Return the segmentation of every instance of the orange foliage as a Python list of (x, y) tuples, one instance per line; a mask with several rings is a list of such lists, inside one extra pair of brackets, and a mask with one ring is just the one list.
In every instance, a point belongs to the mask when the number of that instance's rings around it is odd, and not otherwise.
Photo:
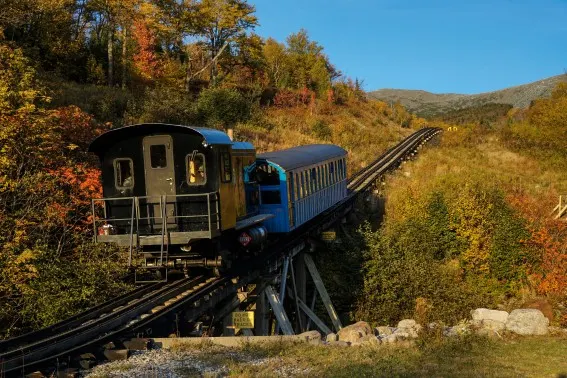
[(563, 296), (567, 295), (567, 251), (562, 241), (567, 237), (567, 224), (561, 221), (550, 219), (547, 216), (540, 208), (538, 202), (533, 198), (521, 193), (509, 197), (510, 203), (521, 213), (528, 222), (528, 227), (531, 233), (531, 238), (525, 242), (540, 254), (540, 265), (537, 267), (532, 267), (531, 281), (535, 283), (538, 294)]
[(134, 66), (141, 77), (145, 80), (152, 80), (157, 78), (162, 75), (161, 67), (162, 65), (155, 51), (156, 41), (155, 35), (152, 32), (148, 26), (144, 21), (139, 20), (134, 22), (133, 35), (138, 45), (138, 50), (133, 58)]

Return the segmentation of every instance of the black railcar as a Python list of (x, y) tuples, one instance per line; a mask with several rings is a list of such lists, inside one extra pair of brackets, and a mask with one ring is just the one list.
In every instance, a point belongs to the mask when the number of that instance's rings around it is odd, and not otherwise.
[(97, 214), (98, 209), (102, 208), (103, 215), (94, 219), (96, 242), (113, 242), (130, 247), (130, 251), (141, 251), (146, 267), (166, 268), (180, 264), (184, 267), (195, 266), (220, 267), (230, 261), (238, 247), (238, 237), (244, 231), (257, 237), (245, 244), (260, 245), (266, 240), (267, 233), (261, 222), (273, 216), (269, 214), (258, 214), (258, 189), (256, 183), (244, 183), (245, 168), (254, 163), (256, 156), (254, 147), (248, 143), (239, 142), (235, 143), (222, 131), (204, 128), (165, 124), (139, 124), (111, 130), (96, 138), (91, 144), (88, 150), (97, 154), (101, 163), (103, 198), (93, 200), (93, 212)]

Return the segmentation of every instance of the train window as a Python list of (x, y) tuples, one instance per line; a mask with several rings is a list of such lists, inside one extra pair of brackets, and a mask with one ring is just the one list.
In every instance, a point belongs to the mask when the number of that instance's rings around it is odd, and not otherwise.
[(221, 180), (223, 183), (227, 183), (232, 181), (232, 166), (229, 152), (226, 150), (222, 151), (221, 152)]
[(294, 182), (295, 187), (296, 199), (298, 200), (302, 198), (300, 181), (298, 173), (295, 173)]
[(343, 176), (343, 162), (341, 158), (338, 163), (339, 169), (338, 168), (339, 174), (339, 178), (341, 181), (344, 177)]
[(304, 187), (305, 195), (308, 196), (311, 194), (311, 190), (310, 188), (308, 171), (307, 170), (302, 172), (303, 176), (303, 183)]
[(128, 158), (120, 158), (114, 160), (115, 183), (116, 189), (126, 189), (133, 188), (134, 184), (133, 167), (133, 161)]
[(150, 154), (151, 168), (157, 169), (160, 168), (167, 168), (167, 155), (166, 146), (162, 144), (158, 145), (150, 145)]
[(281, 204), (281, 194), (279, 190), (263, 190), (265, 191), (261, 191), (261, 198), (262, 204)]
[(328, 177), (328, 165), (326, 162), (323, 166), (324, 176), (324, 187), (328, 187), (329, 186)]
[(266, 163), (261, 163), (263, 164), (258, 165), (256, 169), (256, 175), (259, 185), (280, 185), (280, 181), (279, 174), (278, 170), (274, 167)]
[(294, 178), (293, 173), (288, 173), (287, 176), (287, 184), (288, 194), (290, 201), (288, 202), (294, 202), (296, 198), (296, 194), (294, 192), (295, 185), (294, 182)]
[(335, 169), (334, 168), (334, 162), (330, 162), (329, 164), (330, 170), (329, 174), (330, 176), (331, 184), (333, 184), (335, 183), (334, 176)]
[(345, 180), (347, 176), (347, 169), (346, 160), (347, 159), (343, 158), (343, 173)]
[(317, 180), (316, 173), (316, 169), (314, 168), (311, 169), (310, 179), (311, 189), (311, 193), (315, 193), (317, 191), (316, 184), (316, 178)]
[(186, 157), (187, 181), (189, 185), (204, 185), (206, 182), (206, 172), (205, 157), (201, 152), (196, 154), (188, 154)]

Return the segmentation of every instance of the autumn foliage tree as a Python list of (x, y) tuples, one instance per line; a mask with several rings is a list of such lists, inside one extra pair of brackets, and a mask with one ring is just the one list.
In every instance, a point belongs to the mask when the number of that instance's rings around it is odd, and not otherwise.
[[(105, 298), (122, 285), (113, 281), (123, 268), (101, 260), (105, 252), (100, 246), (88, 246), (89, 237), (92, 233), (89, 221), (90, 198), (101, 196), (99, 171), (84, 151), (89, 141), (103, 129), (94, 124), (91, 117), (74, 106), (47, 111), (40, 103), (46, 100), (29, 64), (19, 50), (0, 44), (0, 52), (4, 58), (0, 67), (0, 78), (23, 78), (23, 80), (9, 80), (2, 89), (6, 100), (0, 110), (0, 182), (0, 255), (0, 334), (10, 335), (19, 331), (49, 324)], [(65, 290), (66, 296), (58, 295)]]

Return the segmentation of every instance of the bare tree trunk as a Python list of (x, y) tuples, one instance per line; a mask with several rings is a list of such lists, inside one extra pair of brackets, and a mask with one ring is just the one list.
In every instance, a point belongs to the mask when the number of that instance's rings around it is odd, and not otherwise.
[(112, 24), (109, 24), (108, 37), (107, 45), (108, 63), (108, 84), (109, 86), (113, 86), (114, 82), (113, 77), (114, 71), (113, 73), (114, 68), (113, 53), (113, 28)]
[(123, 25), (122, 32), (122, 84), (122, 88), (125, 89), (126, 87), (127, 65), (128, 67), (127, 54), (127, 28)]
[(187, 65), (186, 69), (185, 86), (185, 91), (189, 93), (191, 88), (192, 72), (191, 74), (192, 68), (192, 60), (191, 53), (188, 45), (186, 49), (187, 57)]

